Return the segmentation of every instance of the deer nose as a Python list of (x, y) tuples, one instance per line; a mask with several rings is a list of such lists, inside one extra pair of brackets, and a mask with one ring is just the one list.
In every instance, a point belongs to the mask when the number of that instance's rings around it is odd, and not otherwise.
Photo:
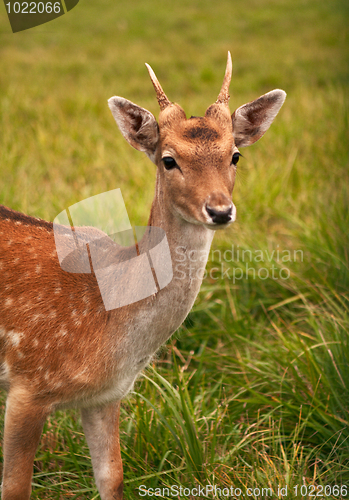
[(212, 220), (216, 224), (225, 224), (231, 221), (235, 221), (235, 212), (236, 212), (234, 204), (231, 202), (229, 206), (225, 206), (213, 207), (206, 204), (206, 211)]

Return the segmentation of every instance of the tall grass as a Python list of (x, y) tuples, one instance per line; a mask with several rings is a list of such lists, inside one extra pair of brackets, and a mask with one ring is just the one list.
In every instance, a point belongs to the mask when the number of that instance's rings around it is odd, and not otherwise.
[[(348, 303), (349, 278), (348, 51), (348, 4), (343, 0), (258, 0), (170, 2), (155, 0), (131, 0), (126, 3), (84, 0), (72, 12), (44, 26), (12, 35), (3, 9), (0, 15), (0, 202), (13, 208), (52, 220), (62, 209), (89, 196), (120, 186), (133, 224), (146, 224), (154, 187), (155, 168), (120, 137), (105, 102), (116, 93), (158, 114), (157, 105), (143, 62), (152, 64), (169, 98), (180, 103), (190, 116), (202, 114), (219, 93), (228, 48), (233, 53), (232, 109), (277, 86), (286, 90), (289, 96), (274, 124), (260, 142), (242, 153), (234, 195), (239, 219), (230, 230), (216, 235), (202, 289), (191, 314), (136, 385), (122, 406), (121, 437), (126, 499), (140, 498), (140, 486), (147, 488), (214, 486), (253, 491), (250, 498), (259, 498), (271, 488), (273, 498), (281, 497), (278, 487), (287, 488), (287, 498), (311, 498), (311, 485), (327, 487), (327, 498), (347, 498), (348, 494), (333, 487), (349, 485), (349, 324)], [(58, 412), (47, 421), (35, 463), (33, 499), (97, 498), (88, 450), (76, 412)], [(226, 498), (217, 490), (210, 498)], [(193, 498), (183, 490), (182, 498)], [(174, 498), (165, 492), (160, 498)]]

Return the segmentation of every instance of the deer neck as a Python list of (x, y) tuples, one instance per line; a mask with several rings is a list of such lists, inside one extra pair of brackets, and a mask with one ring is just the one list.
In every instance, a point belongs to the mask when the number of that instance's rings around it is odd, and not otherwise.
[[(214, 232), (201, 225), (190, 224), (174, 212), (166, 199), (158, 176), (156, 184), (156, 191), (151, 210), (148, 226), (161, 228), (165, 231), (171, 255), (173, 277), (170, 283), (153, 295), (141, 302), (131, 305), (129, 311), (127, 308), (124, 324), (128, 325), (124, 343), (128, 350), (134, 350), (136, 361), (139, 357), (139, 353), (142, 353), (142, 362), (136, 366), (140, 368), (144, 360), (144, 367), (149, 358), (180, 326), (189, 312), (199, 292)], [(135, 331), (142, 333), (136, 335)], [(117, 309), (114, 314), (118, 315)]]

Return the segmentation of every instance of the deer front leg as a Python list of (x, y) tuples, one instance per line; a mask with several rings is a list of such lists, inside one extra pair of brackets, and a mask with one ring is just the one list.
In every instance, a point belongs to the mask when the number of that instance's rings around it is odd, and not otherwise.
[(33, 462), (42, 431), (44, 423), (48, 414), (42, 407), (36, 403), (31, 395), (23, 388), (10, 389), (6, 404), (6, 409), (4, 435), (4, 462), (2, 492), (2, 500), (29, 500), (31, 492), (31, 484), (33, 469)]
[(123, 496), (123, 470), (120, 450), (119, 433), (119, 420), (120, 402), (116, 402), (103, 407), (84, 409), (81, 410), (82, 420), (83, 427), (90, 451), (95, 478), (98, 490), (102, 500), (122, 500)]

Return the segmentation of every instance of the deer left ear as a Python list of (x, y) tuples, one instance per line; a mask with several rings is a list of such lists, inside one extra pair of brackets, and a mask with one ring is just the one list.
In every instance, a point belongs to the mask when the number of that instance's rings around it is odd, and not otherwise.
[(261, 138), (268, 129), (279, 111), (286, 97), (286, 93), (282, 90), (276, 89), (262, 96), (255, 100), (240, 107), (233, 113), (232, 118), (234, 142), (237, 147), (244, 147), (252, 144)]
[(155, 117), (147, 110), (121, 97), (114, 96), (108, 100), (109, 107), (118, 126), (125, 139), (137, 150), (145, 152), (154, 163), (156, 150), (159, 139), (159, 129)]

